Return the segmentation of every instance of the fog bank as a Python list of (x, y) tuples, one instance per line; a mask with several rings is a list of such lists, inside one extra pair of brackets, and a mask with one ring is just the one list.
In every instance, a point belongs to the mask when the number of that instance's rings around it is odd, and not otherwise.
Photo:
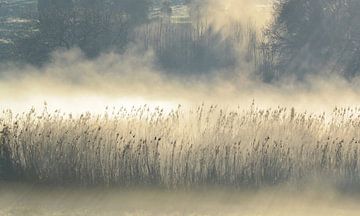
[(320, 77), (310, 76), (303, 82), (287, 79), (276, 83), (266, 84), (250, 76), (248, 72), (241, 69), (236, 69), (229, 71), (216, 71), (209, 75), (196, 75), (184, 76), (171, 75), (158, 68), (154, 61), (154, 55), (150, 52), (130, 51), (123, 55), (113, 54), (114, 53), (105, 54), (94, 60), (87, 60), (77, 48), (69, 51), (54, 53), (50, 63), (42, 67), (38, 67), (26, 65), (20, 66), (3, 66), (0, 81), (0, 91), (1, 109), (10, 108), (16, 111), (27, 111), (33, 106), (41, 108), (46, 100), (50, 108), (57, 109), (68, 112), (83, 112), (87, 111), (102, 112), (106, 106), (124, 106), (129, 107), (147, 104), (154, 107), (159, 106), (170, 109), (175, 108), (180, 104), (184, 106), (196, 106), (204, 103), (209, 105), (216, 104), (227, 107), (238, 106), (249, 107), (253, 101), (258, 107), (275, 107), (280, 106), (293, 107), (311, 112), (331, 111), (335, 107), (360, 106), (360, 97), (357, 79), (348, 81), (339, 76)]
[(238, 191), (223, 189), (181, 191), (173, 192), (155, 189), (137, 189), (133, 190), (101, 189), (70, 189), (41, 187), (28, 185), (0, 184), (0, 214), (14, 216), (26, 215), (31, 216), (53, 215), (66, 216), (99, 215), (103, 216), (120, 215), (136, 215), (140, 216), (161, 215), (194, 215), (199, 216), (206, 215), (210, 216), (221, 215), (227, 216), (236, 215), (281, 216), (291, 215), (298, 216), (337, 216), (341, 215), (352, 216), (358, 215), (359, 209), (358, 205), (359, 197), (337, 193), (324, 187), (313, 190), (307, 189), (303, 190), (282, 188), (265, 189), (258, 191)]

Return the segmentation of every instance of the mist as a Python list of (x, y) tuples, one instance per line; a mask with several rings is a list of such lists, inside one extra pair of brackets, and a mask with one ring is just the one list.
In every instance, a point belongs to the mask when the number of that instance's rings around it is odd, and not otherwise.
[(157, 65), (153, 52), (139, 52), (135, 48), (122, 55), (111, 53), (104, 54), (95, 59), (88, 60), (79, 49), (54, 52), (49, 63), (41, 67), (27, 65), (2, 67), (0, 91), (3, 109), (10, 108), (19, 112), (29, 111), (33, 105), (41, 110), (45, 102), (53, 109), (60, 109), (66, 112), (103, 112), (106, 106), (114, 107), (124, 105), (129, 108), (149, 103), (152, 107), (165, 106), (168, 110), (175, 109), (180, 104), (189, 108), (198, 106), (203, 103), (209, 105), (217, 104), (228, 108), (240, 106), (244, 108), (249, 107), (254, 101), (257, 106), (264, 108), (281, 106), (286, 107), (293, 107), (299, 110), (320, 113), (326, 111), (331, 111), (336, 107), (359, 107), (359, 91), (356, 79), (349, 81), (342, 77), (334, 75), (326, 78), (313, 75), (308, 77), (301, 83), (289, 78), (280, 82), (268, 84), (264, 83), (260, 80), (252, 78), (248, 72), (237, 68), (230, 71), (216, 71), (209, 75), (191, 75), (186, 77), (168, 73), (164, 71)]
[[(138, 190), (140, 189), (126, 190), (77, 189), (73, 190), (60, 188), (52, 188), (24, 185), (20, 185), (15, 188), (8, 184), (8, 188), (1, 190), (1, 208), (0, 213), (10, 215), (20, 215), (24, 212), (28, 215), (46, 215), (56, 213), (56, 215), (139, 215), (143, 216), (154, 215), (223, 215), (227, 216), (240, 214), (249, 215), (271, 216), (276, 215), (294, 215), (298, 216), (305, 215), (315, 216), (338, 215), (345, 215), (349, 216), (356, 215), (359, 210), (358, 205), (358, 197), (354, 197), (350, 199), (341, 194), (336, 193), (324, 187), (315, 191), (308, 189), (301, 192), (288, 188), (282, 188), (268, 189), (261, 191), (233, 191), (226, 189), (217, 189), (207, 190), (203, 189), (192, 191), (179, 190), (176, 194), (165, 191), (154, 189)], [(14, 211), (9, 207), (15, 203), (22, 207)]]
[(201, 8), (203, 18), (206, 18), (208, 21), (213, 23), (219, 28), (226, 26), (229, 22), (238, 21), (244, 24), (253, 24), (256, 28), (261, 29), (271, 22), (273, 10), (272, 9), (272, 1), (266, 0), (257, 0), (253, 1), (243, 0), (238, 1), (232, 0), (219, 1), (211, 0), (204, 0), (202, 1), (195, 1), (195, 4), (199, 4)]

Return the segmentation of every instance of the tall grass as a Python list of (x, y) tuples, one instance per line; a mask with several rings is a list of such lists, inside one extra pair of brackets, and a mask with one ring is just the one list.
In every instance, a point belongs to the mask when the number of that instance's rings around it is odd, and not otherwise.
[(227, 185), (241, 187), (271, 185), (289, 182), (295, 182), (315, 177), (329, 177), (336, 183), (356, 185), (360, 184), (359, 160), (360, 124), (360, 108), (337, 108), (331, 113), (318, 115), (307, 113), (299, 113), (292, 109), (281, 108), (271, 109), (260, 109), (253, 105), (247, 108), (225, 109), (215, 106), (200, 106), (196, 109), (188, 110), (180, 108), (167, 113), (159, 107), (152, 111), (146, 106), (131, 109), (107, 110), (103, 115), (94, 115), (87, 113), (77, 117), (57, 111), (51, 113), (45, 108), (40, 114), (34, 110), (21, 114), (15, 114), (8, 110), (3, 111), (0, 120), (2, 127), (0, 148), (2, 157), (10, 161), (12, 170), (23, 180), (53, 184), (112, 185), (128, 186), (135, 185), (147, 185), (167, 187), (187, 187), (207, 185)]

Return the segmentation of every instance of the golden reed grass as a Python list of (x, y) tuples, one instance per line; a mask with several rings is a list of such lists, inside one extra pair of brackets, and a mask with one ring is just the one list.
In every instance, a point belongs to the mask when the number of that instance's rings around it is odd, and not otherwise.
[(113, 110), (108, 109), (103, 115), (94, 115), (87, 113), (77, 117), (57, 111), (50, 113), (46, 108), (38, 114), (34, 109), (27, 113), (14, 114), (9, 110), (3, 111), (0, 120), (1, 130), (0, 149), (2, 166), (9, 165), (14, 176), (22, 180), (34, 182), (55, 184), (110, 185), (130, 186), (137, 185), (166, 187), (170, 188), (209, 185), (227, 185), (235, 187), (273, 185), (289, 182), (295, 182), (315, 177), (330, 177), (335, 183), (355, 185), (360, 183), (359, 161), (360, 123), (360, 108), (337, 108), (331, 113), (318, 115), (307, 113), (299, 113), (292, 109), (283, 108), (269, 109), (259, 109), (253, 103), (249, 108), (225, 109), (215, 106), (207, 106), (203, 105), (191, 110), (179, 108), (170, 112), (166, 112), (160, 108), (151, 111), (146, 105), (138, 108)]

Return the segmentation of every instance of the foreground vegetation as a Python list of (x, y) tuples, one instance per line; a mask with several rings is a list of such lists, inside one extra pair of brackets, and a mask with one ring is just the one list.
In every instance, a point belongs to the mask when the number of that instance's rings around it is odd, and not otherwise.
[[(16, 115), (9, 110), (3, 111), (0, 120), (2, 127), (0, 148), (2, 168), (0, 173), (4, 177), (9, 177), (11, 171), (12, 177), (32, 182), (59, 184), (104, 185), (118, 185), (122, 186), (147, 185), (173, 188), (180, 187), (211, 185), (227, 185), (239, 187), (274, 185), (286, 182), (295, 182), (316, 177), (331, 177), (332, 182), (343, 185), (360, 185), (359, 159), (360, 125), (360, 109), (336, 109), (330, 114), (315, 115), (304, 113), (298, 113), (293, 109), (282, 108), (262, 110), (253, 105), (246, 109), (222, 109), (215, 106), (201, 106), (192, 111), (186, 111), (181, 108), (168, 113), (160, 109), (151, 110), (146, 106), (131, 109), (109, 110), (104, 115), (93, 115), (89, 113), (76, 117), (56, 111), (50, 114), (46, 108), (40, 114), (33, 109), (28, 113)], [(5, 163), (8, 171), (4, 171)]]

